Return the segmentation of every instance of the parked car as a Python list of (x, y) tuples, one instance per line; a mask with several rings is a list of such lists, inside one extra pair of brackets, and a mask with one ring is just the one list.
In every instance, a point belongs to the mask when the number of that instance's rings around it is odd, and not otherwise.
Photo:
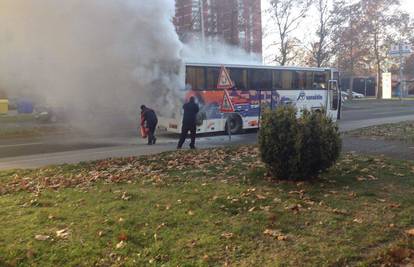
[(352, 92), (353, 98), (363, 98), (366, 96), (363, 94), (352, 91), (354, 92)]
[[(352, 97), (355, 98), (364, 98), (365, 96), (364, 94), (358, 93), (353, 91), (352, 93)], [(341, 91), (341, 96), (343, 100), (347, 100), (349, 97), (348, 91)]]
[(344, 101), (348, 100), (348, 93), (344, 91), (341, 91), (341, 100), (343, 104), (344, 102)]

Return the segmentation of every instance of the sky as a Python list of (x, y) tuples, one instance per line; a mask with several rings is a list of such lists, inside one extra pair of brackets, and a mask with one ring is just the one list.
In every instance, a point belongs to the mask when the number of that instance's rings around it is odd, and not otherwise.
[[(275, 33), (271, 31), (271, 25), (272, 23), (266, 10), (270, 7), (270, 0), (262, 0), (263, 22), (264, 31), (263, 46), (263, 51), (264, 63), (271, 64), (273, 51), (271, 45), (275, 40)], [(304, 39), (308, 39), (312, 37), (314, 32), (314, 25), (312, 18), (316, 11), (317, 10), (311, 9), (307, 17), (308, 17), (300, 26), (298, 31), (296, 37), (302, 40)], [(414, 0), (401, 0), (401, 9), (411, 14), (414, 19)]]

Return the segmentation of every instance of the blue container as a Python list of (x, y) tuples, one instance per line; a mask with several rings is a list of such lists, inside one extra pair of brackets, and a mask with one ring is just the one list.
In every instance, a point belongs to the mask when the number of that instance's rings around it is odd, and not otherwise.
[(29, 114), (33, 113), (34, 107), (33, 103), (29, 101), (19, 101), (17, 104), (17, 112), (21, 114)]

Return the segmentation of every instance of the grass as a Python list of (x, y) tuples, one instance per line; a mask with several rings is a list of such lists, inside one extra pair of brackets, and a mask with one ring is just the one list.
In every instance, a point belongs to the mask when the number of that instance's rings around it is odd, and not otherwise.
[(29, 122), (34, 122), (36, 119), (34, 114), (19, 114), (17, 115), (12, 115), (14, 116), (6, 115), (0, 115), (0, 123), (10, 123)]
[(64, 133), (70, 130), (66, 127), (59, 126), (57, 125), (44, 123), (37, 121), (34, 114), (19, 114), (11, 116), (7, 115), (0, 115), (0, 138), (10, 138), (31, 137), (44, 136), (44, 135)]
[(53, 134), (59, 134), (68, 132), (68, 130), (60, 126), (52, 125), (32, 125), (34, 126), (26, 127), (10, 127), (12, 128), (4, 127), (0, 128), (0, 138), (19, 138), (36, 137), (48, 135)]
[[(251, 146), (231, 148), (165, 153), (159, 155), (59, 166), (36, 170), (0, 171), (0, 266), (214, 266), (221, 265), (244, 266), (338, 266), (352, 265), (366, 266), (403, 263), (410, 257), (414, 257), (414, 239), (405, 232), (414, 227), (414, 162), (392, 160), (347, 154), (330, 171), (314, 182), (274, 182), (267, 177), (262, 163), (258, 160), (257, 149)], [(66, 235), (57, 237), (58, 230), (65, 230)], [(35, 235), (43, 235), (46, 240), (36, 240)]]
[(386, 124), (358, 129), (347, 133), (348, 135), (360, 137), (381, 138), (381, 139), (402, 141), (409, 143), (414, 143), (414, 121), (410, 121), (406, 122), (402, 122), (398, 123)]

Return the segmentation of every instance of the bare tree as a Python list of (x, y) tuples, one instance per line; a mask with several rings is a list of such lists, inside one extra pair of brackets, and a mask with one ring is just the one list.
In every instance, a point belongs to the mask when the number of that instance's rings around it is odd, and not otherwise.
[(368, 53), (364, 40), (364, 35), (362, 29), (363, 23), (361, 19), (363, 17), (361, 5), (359, 2), (351, 4), (348, 4), (344, 1), (335, 1), (334, 6), (333, 17), (332, 22), (333, 40), (335, 40), (333, 46), (335, 53), (337, 65), (345, 75), (354, 76), (352, 75), (360, 74), (362, 66), (363, 57)]
[[(376, 98), (382, 98), (382, 92), (381, 89), (383, 66), (392, 41), (394, 32), (398, 32), (398, 26), (404, 24), (405, 16), (397, 15), (393, 13), (393, 8), (399, 6), (399, 0), (361, 0), (364, 16), (364, 27), (366, 35), (366, 39), (367, 43), (370, 48), (371, 56), (374, 63), (377, 83), (376, 92)], [(400, 32), (398, 35), (402, 36)], [(398, 42), (399, 40), (394, 40)]]
[(271, 16), (275, 23), (276, 30), (278, 37), (278, 39), (274, 45), (276, 45), (276, 52), (275, 61), (281, 65), (285, 65), (295, 59), (296, 55), (292, 53), (296, 45), (295, 39), (291, 34), (298, 28), (300, 23), (305, 17), (308, 10), (311, 4), (311, 0), (271, 0), (271, 8), (270, 12)]
[(332, 29), (335, 23), (333, 14), (333, 10), (331, 9), (329, 4), (330, 0), (316, 0), (315, 3), (318, 14), (318, 24), (317, 28), (316, 33), (317, 40), (311, 43), (308, 49), (308, 60), (308, 64), (320, 67), (328, 63), (334, 54), (334, 50), (335, 46), (333, 45), (332, 34), (333, 33)]

